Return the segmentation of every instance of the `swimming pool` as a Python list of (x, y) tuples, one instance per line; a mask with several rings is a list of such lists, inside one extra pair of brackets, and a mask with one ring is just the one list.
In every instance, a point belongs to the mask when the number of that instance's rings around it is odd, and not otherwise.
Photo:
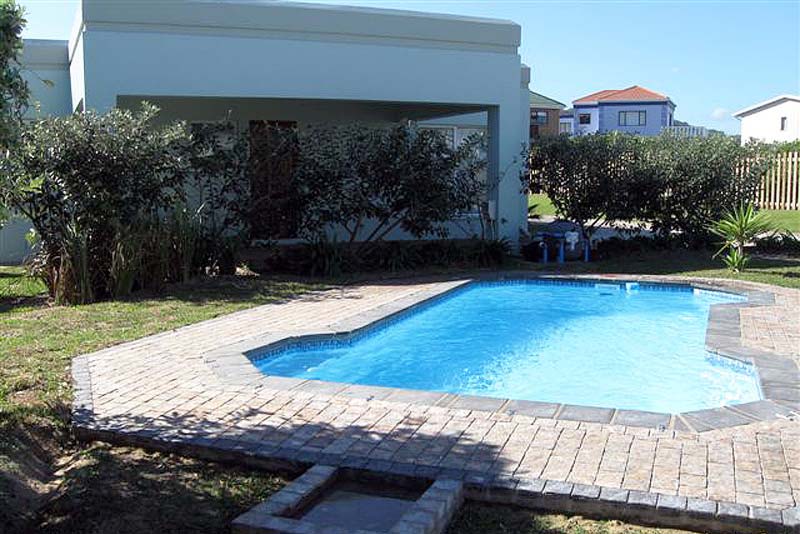
[(516, 399), (676, 413), (754, 401), (761, 398), (756, 374), (751, 365), (711, 354), (705, 348), (705, 335), (710, 305), (744, 300), (740, 296), (679, 286), (522, 280), (472, 283), (352, 338), (304, 342), (249, 355), (254, 364), (263, 374), (297, 378)]

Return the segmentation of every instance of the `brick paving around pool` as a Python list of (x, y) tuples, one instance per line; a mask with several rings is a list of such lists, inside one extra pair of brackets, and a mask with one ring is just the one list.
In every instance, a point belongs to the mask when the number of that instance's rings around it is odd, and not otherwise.
[[(323, 464), (397, 475), (464, 480), (468, 497), (558, 510), (638, 518), (667, 525), (733, 525), (772, 532), (800, 532), (800, 381), (796, 372), (800, 356), (800, 291), (748, 283), (643, 277), (636, 280), (691, 283), (743, 292), (770, 293), (773, 298), (737, 309), (736, 317), (721, 320), (736, 323), (742, 353), (767, 358), (781, 356), (783, 362), (769, 369), (779, 380), (774, 403), (747, 411), (730, 410), (725, 424), (708, 426), (701, 416), (672, 417), (657, 425), (639, 424), (621, 411), (593, 412), (587, 408), (556, 404), (553, 409), (534, 403), (265, 377), (219, 354), (294, 338), (350, 331), (460, 286), (467, 278), (386, 281), (333, 289), (300, 297), (290, 302), (262, 306), (88, 354), (73, 360), (75, 394), (73, 418), (79, 436), (270, 468), (301, 470), (309, 465)], [(632, 277), (591, 276), (605, 280), (632, 280)]]

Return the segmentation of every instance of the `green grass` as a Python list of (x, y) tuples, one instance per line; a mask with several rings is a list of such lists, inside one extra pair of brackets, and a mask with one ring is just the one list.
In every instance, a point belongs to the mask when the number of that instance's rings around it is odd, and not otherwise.
[(614, 257), (586, 263), (580, 262), (571, 262), (561, 265), (551, 263), (547, 265), (537, 264), (529, 264), (531, 269), (580, 274), (580, 273), (635, 274), (663, 275), (740, 280), (800, 289), (800, 260), (753, 258), (744, 273), (733, 273), (725, 269), (720, 259), (714, 259), (712, 251), (675, 250), (677, 251), (644, 251), (620, 253)]
[(45, 292), (45, 286), (40, 280), (26, 276), (23, 270), (18, 267), (0, 266), (0, 313), (12, 305), (30, 299), (41, 298)]
[(544, 194), (533, 194), (528, 196), (528, 204), (531, 215), (536, 216), (555, 216), (555, 208), (549, 198)]
[(774, 224), (781, 230), (788, 230), (795, 233), (800, 233), (800, 210), (764, 210), (769, 214)]

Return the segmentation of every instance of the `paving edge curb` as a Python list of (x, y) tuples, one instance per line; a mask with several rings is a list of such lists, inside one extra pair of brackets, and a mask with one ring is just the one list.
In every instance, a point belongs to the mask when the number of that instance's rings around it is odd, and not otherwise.
[(431, 480), (446, 478), (463, 481), (466, 498), (470, 500), (607, 519), (627, 520), (657, 527), (680, 528), (723, 534), (729, 534), (734, 527), (737, 534), (771, 533), (800, 534), (800, 507), (779, 510), (734, 503), (550, 480), (497, 477), (488, 478), (479, 472), (391, 462), (370, 462), (363, 458), (334, 455), (318, 459), (299, 450), (282, 450), (271, 456), (258, 455), (251, 451), (227, 449), (122, 433), (77, 425), (73, 428), (77, 438), (84, 441), (102, 441), (117, 445), (133, 446), (194, 457), (199, 459), (240, 465), (253, 468), (297, 474), (305, 471), (320, 461), (330, 466), (362, 470), (383, 476), (389, 480), (394, 476), (406, 477), (414, 476)]

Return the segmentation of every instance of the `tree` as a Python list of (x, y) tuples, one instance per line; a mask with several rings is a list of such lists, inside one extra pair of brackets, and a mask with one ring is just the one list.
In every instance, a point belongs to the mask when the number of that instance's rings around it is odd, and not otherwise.
[(0, 0), (0, 98), (0, 157), (0, 228), (8, 216), (8, 206), (4, 193), (10, 191), (10, 184), (7, 179), (8, 175), (8, 154), (17, 139), (22, 117), (28, 105), (29, 91), (27, 84), (21, 73), (21, 67), (18, 60), (22, 47), (21, 34), (26, 22), (23, 16), (23, 10), (11, 0)]
[(332, 227), (344, 229), (350, 242), (368, 243), (383, 240), (398, 228), (417, 238), (428, 236), (446, 237), (445, 223), (460, 214), (475, 209), (485, 186), (480, 175), (486, 163), (481, 154), (482, 136), (476, 136), (452, 149), (440, 133), (410, 125), (379, 127), (352, 124), (341, 126), (311, 128), (298, 133), (298, 159), (292, 186), (297, 195), (297, 211), (302, 219), (300, 227), (305, 237), (318, 238)]

